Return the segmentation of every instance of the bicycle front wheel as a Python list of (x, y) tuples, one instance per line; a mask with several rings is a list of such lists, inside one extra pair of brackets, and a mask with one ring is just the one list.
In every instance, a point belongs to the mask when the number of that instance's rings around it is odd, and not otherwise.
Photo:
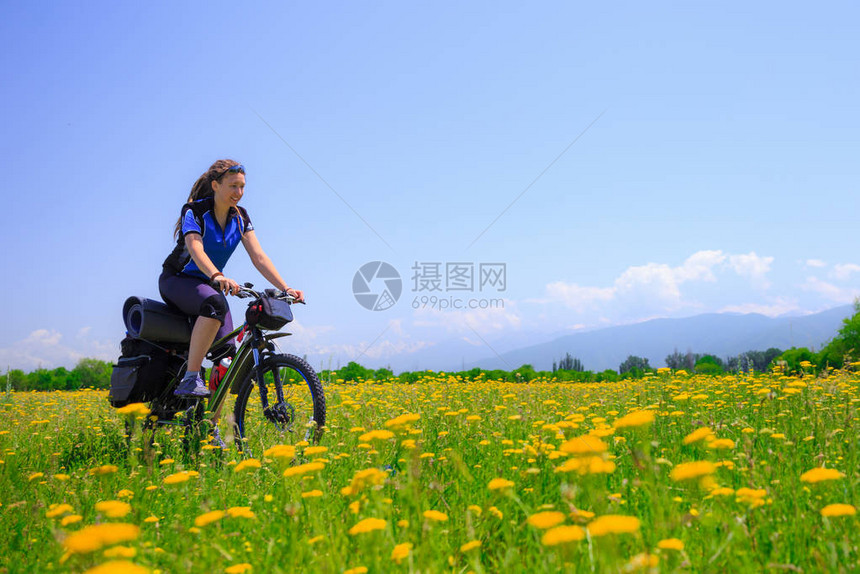
[[(315, 372), (307, 362), (294, 355), (268, 355), (263, 361), (264, 378), (268, 407), (264, 408), (261, 401), (256, 370), (252, 371), (240, 386), (234, 408), (234, 425), (235, 437), (243, 451), (260, 454), (267, 448), (279, 444), (287, 444), (306, 440), (311, 443), (319, 442), (326, 419), (326, 403), (322, 386)], [(278, 383), (283, 390), (283, 401), (279, 401), (276, 390)]]

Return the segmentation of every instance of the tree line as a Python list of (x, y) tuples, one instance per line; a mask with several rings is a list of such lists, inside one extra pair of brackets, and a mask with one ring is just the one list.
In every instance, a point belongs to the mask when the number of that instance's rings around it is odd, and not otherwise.
[[(726, 372), (765, 372), (777, 367), (788, 373), (817, 373), (840, 368), (860, 358), (860, 301), (856, 301), (854, 315), (844, 320), (835, 337), (818, 352), (804, 347), (785, 350), (770, 348), (764, 351), (751, 350), (733, 357), (722, 359), (713, 354), (675, 351), (665, 358), (666, 365), (673, 370), (684, 370), (690, 373), (717, 375)], [(618, 370), (609, 369), (598, 372), (587, 371), (580, 360), (568, 353), (553, 363), (552, 371), (538, 371), (528, 363), (510, 371), (476, 369), (447, 373), (460, 380), (500, 380), (514, 382), (525, 382), (541, 378), (569, 382), (608, 382), (640, 377), (656, 371), (647, 358), (630, 355), (619, 366)], [(84, 358), (71, 370), (61, 367), (51, 370), (41, 368), (28, 373), (18, 369), (7, 371), (5, 383), (13, 390), (20, 391), (78, 390), (83, 388), (106, 389), (110, 388), (111, 363), (91, 358)], [(394, 375), (390, 368), (371, 369), (351, 361), (344, 367), (334, 370), (320, 370), (320, 379), (327, 382), (369, 380), (412, 383), (427, 375), (427, 371), (409, 372)], [(0, 390), (5, 382), (0, 380)]]
[(78, 390), (83, 388), (106, 389), (110, 388), (110, 379), (113, 365), (109, 362), (91, 358), (84, 358), (79, 360), (75, 367), (71, 371), (62, 366), (51, 370), (40, 368), (28, 373), (18, 369), (11, 370), (6, 373), (5, 380), (0, 379), (0, 390), (8, 385), (12, 390), (21, 391)]

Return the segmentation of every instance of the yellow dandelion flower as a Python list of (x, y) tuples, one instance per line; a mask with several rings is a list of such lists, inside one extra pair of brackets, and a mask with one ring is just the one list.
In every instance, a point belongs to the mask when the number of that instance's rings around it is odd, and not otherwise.
[(252, 565), (248, 563), (241, 563), (230, 566), (225, 569), (225, 574), (242, 574), (247, 573), (252, 571)]
[(670, 478), (675, 482), (693, 479), (698, 479), (713, 474), (716, 470), (714, 464), (708, 461), (695, 461), (693, 462), (683, 463), (679, 464), (672, 469), (670, 473)]
[(675, 550), (680, 551), (684, 549), (684, 542), (679, 539), (675, 538), (671, 538), (665, 539), (659, 541), (657, 545), (658, 548), (666, 550)]
[(655, 419), (654, 412), (649, 410), (638, 410), (627, 414), (615, 421), (614, 426), (616, 429), (627, 428), (635, 428), (651, 424)]
[(261, 468), (261, 463), (258, 459), (254, 458), (249, 458), (239, 462), (233, 469), (234, 472), (240, 472), (246, 469), (257, 469)]
[(693, 444), (705, 440), (709, 437), (713, 436), (713, 431), (708, 427), (701, 427), (688, 434), (683, 440), (683, 444), (686, 445)]
[(179, 484), (188, 481), (191, 477), (191, 473), (188, 471), (181, 471), (167, 476), (163, 479), (163, 483), (167, 485)]
[(408, 528), (410, 524), (408, 520), (402, 519), (397, 522), (397, 526), (400, 528)]
[(598, 437), (591, 435), (583, 435), (569, 440), (562, 444), (558, 449), (562, 452), (575, 455), (590, 455), (599, 454), (607, 451), (608, 445)]
[(474, 505), (469, 505), (466, 509), (474, 513), (479, 516), (482, 514), (482, 509), (480, 506)]
[(117, 497), (120, 498), (130, 498), (134, 496), (134, 492), (130, 490), (126, 489), (122, 489), (117, 493)]
[(28, 481), (32, 481), (36, 479), (44, 477), (44, 473), (40, 472), (36, 472), (31, 474), (28, 476)]
[(830, 517), (851, 516), (856, 515), (856, 509), (853, 505), (845, 504), (829, 504), (821, 509), (820, 514), (825, 517)]
[(313, 545), (325, 539), (324, 535), (321, 535), (314, 537), (307, 540), (308, 545)]
[(113, 560), (86, 570), (84, 574), (150, 574), (148, 569), (125, 560)]
[(129, 404), (117, 409), (118, 414), (128, 415), (132, 415), (138, 418), (143, 418), (150, 414), (150, 409), (143, 403), (131, 403)]
[(541, 544), (545, 546), (554, 546), (582, 540), (586, 537), (585, 531), (582, 527), (573, 525), (567, 526), (557, 526), (546, 531), (541, 538)]
[(376, 518), (366, 518), (357, 523), (348, 531), (350, 535), (354, 536), (358, 534), (362, 534), (385, 529), (387, 525), (387, 520)]
[(343, 488), (341, 491), (344, 496), (356, 494), (364, 489), (368, 487), (382, 485), (388, 477), (388, 473), (376, 468), (370, 468), (356, 472), (349, 486)]
[(729, 496), (735, 494), (735, 490), (731, 488), (727, 487), (718, 487), (710, 491), (711, 496)]
[(194, 523), (196, 527), (201, 528), (207, 525), (220, 520), (225, 516), (225, 512), (220, 510), (215, 510), (203, 514), (195, 518)]
[(427, 510), (422, 514), (425, 518), (431, 521), (440, 522), (444, 522), (448, 520), (448, 515), (442, 512), (434, 510)]
[(324, 464), (320, 462), (313, 462), (287, 468), (283, 473), (283, 477), (299, 476), (321, 470), (324, 468)]
[(323, 496), (323, 492), (320, 490), (315, 489), (310, 491), (304, 492), (301, 494), (302, 498), (315, 498)]
[(846, 475), (832, 468), (815, 468), (803, 473), (800, 478), (801, 482), (816, 483), (823, 481), (842, 479)]
[(411, 543), (406, 542), (406, 543), (397, 544), (393, 549), (391, 555), (391, 560), (395, 561), (399, 565), (404, 559), (408, 557), (410, 553), (413, 546)]
[(556, 511), (544, 511), (531, 515), (527, 520), (528, 524), (542, 530), (548, 529), (560, 524), (565, 521), (565, 516), (562, 512)]
[(250, 507), (244, 506), (239, 507), (231, 507), (226, 511), (228, 516), (235, 518), (246, 518), (253, 519), (257, 516), (251, 511)]
[(420, 420), (420, 414), (415, 414), (407, 413), (385, 422), (384, 425), (387, 428), (392, 428), (396, 430), (407, 426)]
[(482, 540), (473, 540), (468, 542), (460, 547), (460, 552), (465, 553), (482, 546)]
[(307, 457), (312, 456), (319, 454), (322, 454), (328, 451), (328, 447), (322, 446), (310, 446), (303, 451), (303, 455)]
[(345, 570), (343, 574), (367, 574), (368, 570), (366, 567), (362, 566), (358, 566), (350, 569)]
[(515, 485), (512, 481), (502, 478), (493, 478), (488, 484), (488, 489), (492, 491), (505, 490), (513, 487)]
[(120, 545), (104, 550), (103, 555), (107, 558), (134, 558), (137, 554), (137, 550), (134, 548)]
[(708, 443), (707, 448), (713, 450), (727, 450), (734, 449), (736, 445), (734, 441), (727, 438), (721, 439), (714, 439)]
[(589, 457), (567, 459), (563, 464), (555, 469), (554, 472), (576, 472), (582, 475), (591, 474), (610, 474), (614, 472), (616, 468), (615, 463), (610, 460), (606, 460), (600, 456), (587, 456)]
[(91, 475), (105, 475), (115, 473), (118, 471), (118, 467), (114, 465), (103, 465), (89, 470), (88, 473)]
[(586, 523), (594, 518), (595, 514), (592, 512), (579, 509), (576, 509), (569, 514), (570, 518), (578, 522), (582, 523)]
[(659, 562), (659, 558), (658, 556), (646, 553), (641, 553), (634, 556), (624, 567), (624, 572), (650, 571), (658, 566)]
[(70, 476), (70, 475), (66, 474), (58, 473), (60, 474), (55, 474), (54, 473), (53, 478), (59, 481), (65, 481), (69, 480)]
[(46, 513), (46, 517), (53, 518), (65, 514), (75, 512), (72, 506), (68, 504), (51, 504), (48, 511)]
[(148, 523), (152, 523), (160, 521), (159, 520), (159, 518), (157, 516), (151, 515), (144, 519), (144, 522)]
[(753, 489), (744, 487), (738, 489), (735, 493), (739, 500), (759, 499), (765, 497), (767, 493), (765, 489)]
[(128, 503), (114, 500), (108, 501), (100, 501), (95, 504), (95, 510), (110, 518), (120, 518), (128, 515), (131, 511), (131, 507)]
[(617, 534), (634, 533), (638, 531), (640, 527), (640, 522), (638, 518), (630, 516), (618, 515), (605, 515), (597, 518), (587, 525), (590, 536), (597, 537), (609, 534)]
[(292, 445), (276, 445), (264, 451), (264, 456), (271, 458), (284, 458), (291, 459), (295, 457), (296, 451), (295, 447)]
[(73, 515), (68, 515), (62, 518), (60, 522), (61, 526), (66, 526), (80, 522), (82, 519), (82, 515), (71, 514)]
[(137, 525), (118, 523), (105, 523), (86, 527), (70, 535), (64, 540), (63, 544), (66, 551), (73, 554), (81, 554), (94, 552), (106, 546), (134, 540), (139, 536), (140, 529)]
[(488, 512), (500, 520), (503, 518), (504, 514), (495, 506), (492, 506), (488, 508)]
[(358, 439), (362, 442), (368, 442), (376, 439), (381, 440), (385, 440), (390, 439), (394, 437), (394, 433), (388, 430), (373, 430), (363, 434)]

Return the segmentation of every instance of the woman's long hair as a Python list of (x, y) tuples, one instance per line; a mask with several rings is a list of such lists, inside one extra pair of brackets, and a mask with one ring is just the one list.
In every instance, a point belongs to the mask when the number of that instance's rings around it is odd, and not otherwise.
[[(236, 161), (231, 159), (220, 159), (213, 163), (207, 171), (199, 177), (192, 187), (190, 194), (186, 203), (187, 203), (214, 196), (214, 191), (211, 185), (212, 181), (219, 181), (227, 172), (229, 168), (240, 164)], [(178, 240), (181, 234), (182, 220), (181, 215), (175, 226), (174, 233), (174, 238)]]

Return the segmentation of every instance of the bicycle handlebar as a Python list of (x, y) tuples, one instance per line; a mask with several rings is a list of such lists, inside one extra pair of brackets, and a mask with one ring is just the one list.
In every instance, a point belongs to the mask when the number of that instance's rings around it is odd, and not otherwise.
[[(263, 294), (283, 300), (290, 304), (297, 303), (305, 304), (305, 301), (299, 301), (292, 296), (288, 295), (284, 292), (276, 289), (265, 289), (262, 294), (254, 290), (252, 283), (246, 283), (238, 288), (240, 289), (235, 293), (233, 295), (240, 299), (249, 298), (259, 298)], [(210, 281), (210, 285), (216, 289), (218, 289), (220, 285), (217, 281)]]

